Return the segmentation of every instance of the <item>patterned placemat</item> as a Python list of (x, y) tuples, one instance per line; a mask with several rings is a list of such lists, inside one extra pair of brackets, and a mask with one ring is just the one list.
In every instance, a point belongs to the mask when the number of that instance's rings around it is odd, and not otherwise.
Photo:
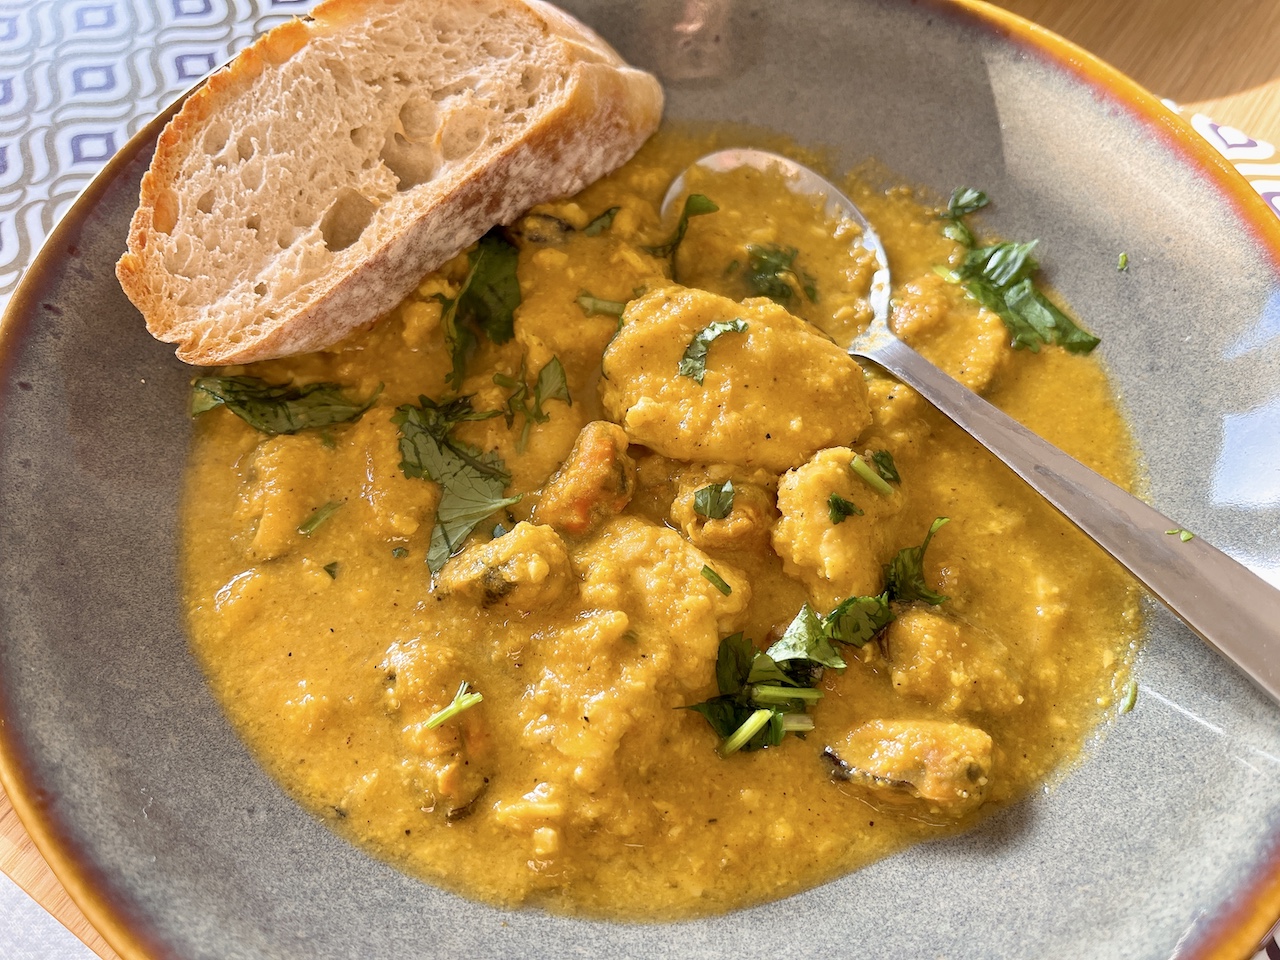
[[(253, 37), (286, 18), (306, 12), (317, 0), (31, 0), (0, 4), (0, 308), (8, 300), (48, 232), (101, 167), (138, 129), (182, 92), (248, 44)], [(1194, 113), (1190, 123), (1249, 180), (1265, 201), (1280, 216), (1280, 164), (1274, 146)], [(35, 903), (17, 893), (0, 898), (8, 909), (0, 912), (0, 956), (10, 956), (48, 916)], [(1270, 936), (1254, 960), (1280, 960), (1280, 948)]]

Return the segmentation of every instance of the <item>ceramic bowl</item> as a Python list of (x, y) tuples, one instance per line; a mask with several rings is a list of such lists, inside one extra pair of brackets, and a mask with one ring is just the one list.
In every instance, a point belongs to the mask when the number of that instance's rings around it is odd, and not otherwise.
[[(178, 490), (190, 428), (185, 412), (189, 371), (148, 336), (113, 275), (157, 125), (130, 143), (57, 229), (4, 317), (0, 343), (0, 766), (15, 807), (61, 878), (111, 943), (127, 958), (674, 957), (1243, 957), (1280, 908), (1280, 712), (1160, 607), (1150, 608), (1136, 710), (1105, 727), (1082, 762), (1054, 785), (957, 838), (921, 846), (809, 892), (748, 911), (677, 925), (621, 925), (491, 908), (446, 894), (365, 856), (304, 813), (261, 771), (228, 726), (186, 647), (175, 575)], [(670, 118), (745, 121), (832, 148), (838, 167), (875, 156), (903, 177), (943, 195), (958, 183), (980, 185), (998, 201), (985, 222), (1004, 236), (1040, 237), (1051, 281), (1097, 334), (1144, 455), (1154, 505), (1273, 579), (1280, 563), (1280, 222), (1191, 129), (1148, 94), (1065, 42), (995, 10), (923, 0), (662, 0), (644, 5), (572, 0), (564, 4), (667, 84)]]

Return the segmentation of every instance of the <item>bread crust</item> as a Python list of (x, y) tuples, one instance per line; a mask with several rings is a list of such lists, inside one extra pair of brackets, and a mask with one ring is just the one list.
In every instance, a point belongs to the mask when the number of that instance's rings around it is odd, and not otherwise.
[[(313, 10), (311, 21), (293, 20), (266, 33), (192, 95), (160, 135), (152, 164), (142, 180), (139, 207), (131, 222), (127, 251), (116, 265), (119, 281), (157, 339), (177, 344), (177, 357), (188, 363), (206, 366), (248, 362), (322, 349), (390, 310), (415, 287), (423, 275), (446, 262), (496, 224), (508, 224), (530, 206), (575, 192), (627, 160), (659, 124), (663, 95), (655, 77), (631, 67), (588, 28), (540, 0), (482, 0), (507, 16), (530, 18), (540, 44), (551, 45), (564, 81), (549, 108), (534, 116), (517, 137), (443, 177), (428, 190), (419, 187), (386, 201), (387, 214), (364, 230), (351, 256), (335, 255), (324, 270), (252, 312), (233, 300), (183, 304), (185, 279), (169, 268), (165, 257), (174, 257), (175, 231), (191, 205), (190, 186), (179, 182), (183, 161), (230, 106), (273, 71), (306, 52), (317, 39), (364, 28), (377, 17), (390, 23), (444, 7), (482, 4), (474, 0), (326, 0)], [(244, 277), (214, 277), (223, 293)], [(228, 212), (243, 219), (243, 208)]]

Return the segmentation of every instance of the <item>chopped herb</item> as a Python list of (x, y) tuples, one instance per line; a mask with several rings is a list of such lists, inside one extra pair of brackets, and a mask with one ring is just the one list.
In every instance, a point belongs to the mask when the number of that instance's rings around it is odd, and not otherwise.
[(310, 517), (296, 529), (299, 534), (309, 537), (342, 506), (342, 501), (332, 501), (323, 505), (314, 511)]
[(886, 481), (894, 483), (900, 483), (901, 479), (891, 453), (887, 450), (878, 450), (871, 453), (871, 459), (874, 464), (879, 475)]
[(497, 539), (507, 534), (510, 530), (501, 523), (496, 524), (491, 532), (491, 539)]
[(734, 499), (734, 489), (731, 481), (726, 480), (723, 484), (710, 484), (697, 490), (694, 495), (694, 513), (712, 520), (719, 520), (727, 516), (732, 510)]
[(675, 254), (687, 231), (689, 220), (693, 217), (717, 212), (720, 208), (703, 194), (690, 194), (686, 199), (675, 231), (669, 240), (662, 244), (643, 248), (649, 253), (655, 256), (674, 260)]
[(768, 708), (762, 708), (754, 711), (729, 738), (725, 740), (720, 748), (719, 752), (722, 757), (727, 757), (746, 746), (756, 734), (762, 731), (775, 717), (775, 711)]
[(453, 699), (447, 706), (432, 714), (422, 725), (427, 729), (434, 729), (469, 708), (483, 701), (483, 695), (477, 692), (469, 692), (469, 684), (464, 681), (460, 686)]
[(754, 294), (767, 297), (782, 305), (788, 304), (799, 290), (810, 300), (816, 303), (818, 298), (815, 279), (807, 274), (798, 272), (793, 264), (799, 252), (794, 247), (782, 248), (775, 245), (763, 246), (753, 244), (747, 246), (748, 259), (746, 281)]
[(608, 315), (621, 318), (626, 306), (626, 302), (609, 300), (596, 297), (584, 290), (575, 300), (588, 317), (598, 315)]
[(956, 220), (974, 212), (988, 205), (990, 200), (984, 192), (969, 187), (961, 186), (954, 190), (949, 200), (946, 212), (943, 216), (945, 219)]
[(1138, 691), (1136, 681), (1130, 679), (1125, 685), (1121, 693), (1121, 697), (1119, 705), (1119, 712), (1121, 715), (1126, 714), (1132, 710), (1136, 703)]
[(307, 428), (320, 428), (357, 419), (371, 407), (382, 391), (381, 385), (366, 401), (351, 400), (345, 393), (343, 386), (333, 383), (316, 383), (299, 387), (269, 384), (256, 377), (198, 377), (192, 384), (191, 415), (196, 416), (222, 405), (254, 428), (270, 435), (293, 434)]
[(400, 427), (401, 467), (406, 476), (433, 480), (441, 486), (441, 496), (427, 557), (428, 568), (436, 574), (450, 556), (458, 551), (475, 526), (498, 510), (519, 501), (520, 497), (504, 497), (503, 492), (510, 477), (502, 460), (493, 452), (483, 453), (449, 434), (460, 422), (486, 419), (498, 415), (497, 411), (475, 412), (468, 397), (460, 397), (441, 406), (424, 396), (420, 406), (400, 406), (391, 420)]
[(393, 557), (399, 559), (406, 557), (409, 552), (407, 548), (401, 547), (394, 547), (391, 552)]
[(864, 460), (861, 455), (855, 454), (850, 463), (850, 469), (877, 492), (885, 496), (892, 495), (892, 489), (881, 474)]
[(485, 235), (468, 255), (470, 269), (456, 297), (452, 299), (437, 297), (443, 303), (442, 322), (446, 343), (452, 359), (452, 369), (445, 379), (454, 390), (460, 389), (465, 373), (466, 362), (476, 343), (475, 330), (480, 330), (495, 344), (506, 343), (514, 334), (514, 311), (522, 301), (517, 275), (518, 249), (504, 238), (496, 227)]
[(776, 663), (783, 664), (789, 661), (804, 661), (824, 667), (843, 669), (847, 664), (832, 643), (832, 638), (826, 630), (824, 619), (806, 602), (779, 639), (764, 652)]
[(1038, 352), (1041, 344), (1056, 344), (1074, 353), (1088, 353), (1099, 343), (1098, 338), (1084, 330), (1035, 287), (1033, 277), (1039, 265), (1030, 254), (1039, 241), (1024, 243), (1006, 242), (980, 247), (961, 218), (989, 203), (986, 194), (963, 186), (955, 191), (942, 218), (948, 221), (942, 232), (968, 249), (963, 263), (957, 269), (937, 268), (937, 272), (949, 282), (962, 285), (968, 296), (1000, 316), (1012, 337), (1013, 347)]
[(823, 620), (824, 632), (834, 640), (861, 648), (894, 619), (894, 615), (890, 607), (888, 591), (877, 596), (854, 596), (847, 598), (838, 605)]
[(328, 574), (331, 579), (336, 579), (338, 568), (339, 566), (338, 562), (334, 561), (324, 566), (324, 571)]
[(699, 385), (703, 383), (706, 371), (706, 358), (711, 343), (724, 333), (744, 333), (747, 329), (747, 322), (739, 317), (729, 321), (714, 321), (694, 336), (684, 353), (678, 367), (678, 374), (694, 379)]
[(516, 415), (521, 414), (525, 418), (521, 434), (517, 441), (517, 452), (523, 452), (533, 423), (547, 423), (551, 416), (543, 410), (543, 405), (550, 400), (560, 400), (572, 406), (565, 370), (558, 358), (554, 356), (540, 370), (533, 390), (532, 403), (529, 402), (529, 390), (525, 363), (522, 358), (519, 375), (513, 378), (497, 372), (492, 379), (495, 384), (513, 390), (506, 403), (505, 417), (508, 427), (512, 427)]
[(1195, 534), (1190, 531), (1183, 528), (1174, 528), (1166, 531), (1166, 535), (1177, 535), (1182, 542), (1187, 542), (1195, 538)]
[(1117, 269), (1122, 272), (1127, 270), (1129, 262), (1129, 258), (1127, 252), (1121, 252), (1118, 258)]
[[(721, 755), (725, 757), (738, 750), (751, 751), (779, 744), (788, 729), (801, 731), (813, 728), (810, 722), (784, 724), (784, 715), (801, 713), (813, 702), (821, 697), (821, 692), (810, 688), (811, 676), (806, 676), (802, 682), (790, 676), (764, 653), (760, 652), (741, 632), (722, 639), (718, 653), (715, 673), (720, 696), (685, 708), (701, 714), (722, 740)], [(763, 709), (764, 720), (757, 719), (747, 734), (734, 740), (751, 718)], [(757, 700), (757, 692), (762, 690), (762, 699)]]
[[(816, 686), (825, 668), (842, 669), (847, 665), (832, 641), (862, 647), (893, 619), (888, 593), (875, 597), (849, 597), (823, 618), (806, 602), (778, 641), (762, 652), (740, 632), (721, 640), (716, 663), (717, 697), (688, 707), (704, 717), (723, 741), (720, 754), (724, 757), (738, 750), (750, 751), (779, 744), (786, 733), (812, 731), (814, 722), (803, 713), (823, 696)], [(761, 710), (770, 712), (766, 722), (759, 719)], [(738, 737), (749, 721), (748, 733)]]
[(586, 236), (596, 236), (610, 227), (617, 213), (621, 210), (621, 206), (614, 206), (605, 211), (587, 224), (583, 231)]
[(926, 549), (937, 530), (950, 520), (945, 517), (938, 517), (933, 522), (922, 544), (917, 547), (910, 547), (900, 550), (890, 563), (885, 565), (886, 592), (889, 599), (906, 602), (919, 599), (933, 605), (941, 604), (948, 598), (929, 589), (925, 581), (923, 570), (923, 560)]
[(967, 247), (973, 246), (976, 241), (970, 229), (960, 220), (952, 220), (943, 225), (942, 234), (957, 243)]
[(704, 565), (701, 571), (701, 575), (720, 591), (723, 595), (727, 596), (731, 594), (732, 590), (729, 584), (712, 568), (708, 565)]
[(845, 499), (833, 491), (829, 496), (828, 503), (830, 520), (833, 525), (837, 525), (843, 522), (848, 516), (863, 515), (864, 511), (851, 502)]

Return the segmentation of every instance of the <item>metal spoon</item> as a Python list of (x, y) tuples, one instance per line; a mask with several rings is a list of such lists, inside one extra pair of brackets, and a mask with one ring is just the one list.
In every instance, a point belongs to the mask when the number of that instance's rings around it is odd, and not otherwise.
[[(1186, 541), (1168, 532), (1181, 526), (1052, 445), (947, 375), (894, 335), (889, 328), (889, 267), (881, 241), (859, 209), (838, 188), (807, 168), (784, 157), (758, 150), (732, 149), (709, 154), (692, 166), (723, 173), (744, 166), (780, 170), (794, 192), (824, 199), (828, 214), (847, 218), (861, 225), (862, 235), (853, 243), (873, 253), (877, 264), (870, 297), (874, 315), (871, 325), (850, 346), (849, 353), (875, 363), (915, 390), (995, 455), (1121, 564), (1198, 635), (1238, 667), (1275, 702), (1280, 705), (1280, 591), (1198, 536)], [(663, 202), (664, 215), (685, 192), (685, 172), (673, 182)]]

